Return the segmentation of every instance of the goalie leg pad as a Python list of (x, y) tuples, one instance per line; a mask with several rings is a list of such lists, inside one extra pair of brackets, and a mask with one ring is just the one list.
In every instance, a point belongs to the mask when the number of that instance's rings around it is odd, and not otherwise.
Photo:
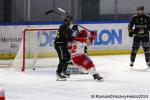
[(72, 58), (74, 64), (75, 63), (77, 65), (82, 67), (87, 70), (92, 69), (90, 68), (95, 67), (91, 59), (87, 56), (83, 54), (82, 55), (78, 55)]

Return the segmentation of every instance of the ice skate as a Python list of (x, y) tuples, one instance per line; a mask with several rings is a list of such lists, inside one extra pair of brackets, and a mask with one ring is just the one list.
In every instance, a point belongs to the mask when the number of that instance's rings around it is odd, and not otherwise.
[(94, 80), (99, 81), (104, 81), (103, 78), (104, 77), (101, 77), (98, 73), (93, 75)]
[(150, 62), (146, 62), (146, 63), (148, 67), (147, 69), (150, 69)]
[(56, 81), (66, 81), (66, 76), (59, 74), (57, 74), (57, 78)]
[(133, 68), (134, 64), (134, 62), (131, 62), (130, 65), (131, 68)]
[(66, 72), (64, 72), (60, 75), (66, 76), (64, 77), (69, 78), (70, 76), (70, 74)]

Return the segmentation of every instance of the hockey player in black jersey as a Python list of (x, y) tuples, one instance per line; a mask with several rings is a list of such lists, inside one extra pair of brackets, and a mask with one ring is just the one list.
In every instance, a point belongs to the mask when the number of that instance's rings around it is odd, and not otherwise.
[[(150, 66), (150, 48), (149, 39), (150, 23), (150, 18), (149, 16), (144, 14), (144, 6), (139, 6), (141, 7), (137, 7), (137, 15), (134, 15), (130, 22), (128, 26), (129, 36), (129, 37), (133, 37), (133, 43), (132, 47), (131, 56), (130, 60), (131, 60), (130, 66), (133, 67), (136, 55), (140, 46), (141, 43), (144, 50), (145, 57), (146, 63), (148, 66), (149, 68)], [(134, 29), (132, 28), (135, 27)]]
[(67, 68), (68, 64), (68, 61), (70, 61), (70, 54), (67, 48), (67, 46), (68, 42), (72, 40), (72, 29), (71, 31), (70, 26), (72, 21), (72, 17), (68, 16), (67, 16), (64, 21), (64, 22), (65, 23), (60, 26), (54, 42), (54, 45), (57, 52), (59, 58), (59, 62), (56, 73), (57, 74), (57, 78), (58, 82), (60, 80), (66, 80), (66, 77), (70, 75), (66, 73)]

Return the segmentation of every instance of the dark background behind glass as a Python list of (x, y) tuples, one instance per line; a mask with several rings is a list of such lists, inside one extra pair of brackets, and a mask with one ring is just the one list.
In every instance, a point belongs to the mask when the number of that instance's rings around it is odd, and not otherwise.
[(103, 21), (122, 20), (129, 20), (133, 14), (134, 15), (136, 12), (136, 7), (140, 5), (144, 5), (145, 7), (145, 11), (146, 13), (150, 13), (150, 0), (0, 0), (0, 22), (41, 22), (56, 21), (60, 21), (64, 20), (59, 16), (54, 14), (51, 14), (47, 16), (44, 15), (45, 11), (53, 9), (58, 9), (56, 8), (60, 7), (68, 11), (73, 17), (76, 21)]

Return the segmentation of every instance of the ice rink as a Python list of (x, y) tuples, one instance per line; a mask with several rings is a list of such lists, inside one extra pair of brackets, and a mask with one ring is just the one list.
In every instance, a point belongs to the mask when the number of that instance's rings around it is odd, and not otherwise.
[[(20, 72), (2, 68), (0, 70), (0, 82), (3, 86), (5, 90), (5, 92), (6, 100), (150, 100), (150, 70), (147, 69), (147, 64), (146, 66), (144, 55), (142, 54), (138, 54), (136, 59), (135, 64), (133, 69), (130, 69), (129, 65), (130, 61), (130, 55), (122, 55), (100, 56), (92, 56), (91, 58), (95, 64), (98, 72), (104, 77), (104, 81), (102, 82), (98, 82), (93, 80), (92, 76), (87, 74), (83, 75), (83, 74), (73, 75), (65, 81), (56, 81), (56, 77), (55, 72), (56, 68), (48, 68), (36, 69), (35, 71), (31, 70), (27, 70), (26, 72)], [(133, 96), (137, 96), (134, 99)]]

